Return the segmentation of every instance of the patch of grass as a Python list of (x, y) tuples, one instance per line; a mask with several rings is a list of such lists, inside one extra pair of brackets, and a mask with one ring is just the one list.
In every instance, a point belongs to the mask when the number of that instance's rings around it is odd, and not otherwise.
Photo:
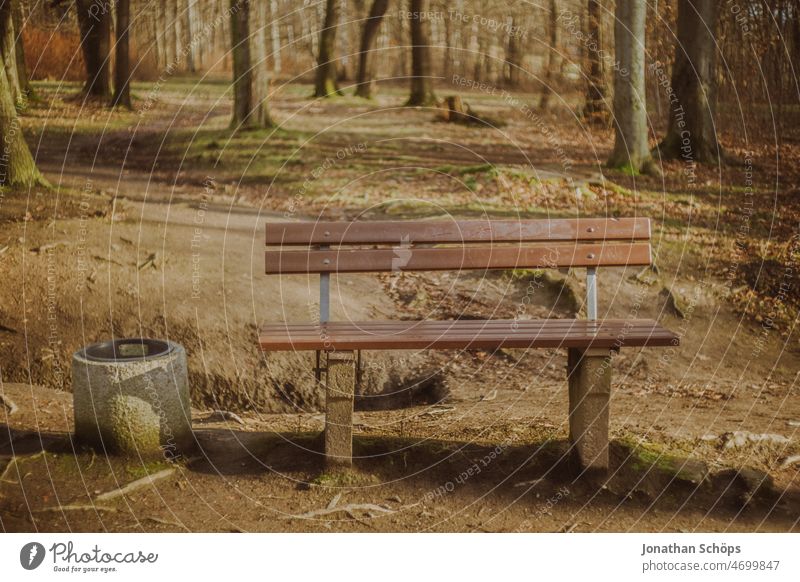
[(677, 447), (672, 447), (668, 442), (658, 443), (646, 441), (627, 435), (618, 441), (629, 451), (630, 457), (629, 462), (635, 471), (643, 473), (658, 470), (673, 475), (678, 478), (693, 482), (698, 479), (696, 472), (689, 470), (694, 467), (693, 463), (687, 463), (691, 451)]
[(339, 488), (360, 487), (378, 484), (380, 481), (375, 475), (363, 473), (353, 469), (346, 469), (348, 470), (330, 471), (324, 472), (313, 479), (310, 483), (318, 486), (334, 488)]
[(135, 479), (139, 479), (174, 466), (173, 464), (163, 459), (158, 459), (151, 461), (143, 461), (139, 464), (128, 464), (125, 468), (128, 474)]
[(453, 176), (462, 176), (466, 181), (470, 179), (476, 180), (478, 176), (485, 175), (490, 178), (494, 178), (501, 174), (501, 170), (494, 164), (487, 163), (483, 164), (460, 166), (462, 165), (447, 164), (433, 168), (434, 171), (439, 172)]
[(533, 279), (538, 279), (544, 276), (545, 272), (545, 269), (515, 269), (510, 271), (510, 275), (512, 280), (519, 281), (525, 281)]

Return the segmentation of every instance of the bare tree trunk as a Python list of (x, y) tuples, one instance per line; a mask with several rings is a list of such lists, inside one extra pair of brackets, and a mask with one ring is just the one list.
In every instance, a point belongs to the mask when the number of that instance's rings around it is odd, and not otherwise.
[(374, 0), (372, 4), (368, 18), (364, 24), (360, 47), (357, 79), (355, 95), (368, 99), (372, 98), (374, 87), (374, 59), (372, 53), (376, 39), (384, 16), (388, 8), (389, 0)]
[(195, 0), (186, 0), (185, 19), (185, 29), (184, 38), (187, 63), (187, 71), (191, 73), (196, 73), (197, 67), (195, 52), (195, 46), (193, 42), (195, 24), (196, 16), (194, 6)]
[(177, 0), (163, 0), (165, 8), (164, 20), (163, 24), (165, 28), (165, 39), (166, 55), (168, 66), (171, 64), (177, 68), (178, 64), (178, 39), (176, 33), (177, 7)]
[(645, 93), (645, 28), (646, 4), (640, 0), (617, 0), (615, 18), (615, 57), (619, 66), (615, 71), (613, 111), (614, 116), (615, 140), (614, 148), (608, 163), (609, 167), (620, 169), (633, 175), (657, 171), (651, 157), (648, 145), (648, 132)]
[(10, 0), (0, 0), (0, 53), (2, 56), (2, 64), (7, 76), (7, 80), (9, 84), (12, 102), (17, 103), (23, 98), (19, 72), (17, 68), (16, 41), (16, 34), (13, 14), (16, 9)]
[(658, 147), (665, 157), (683, 158), (689, 161), (718, 163), (722, 153), (717, 137), (715, 126), (716, 96), (716, 54), (717, 2), (713, 0), (679, 0), (678, 31), (671, 85), (675, 95), (670, 104), (670, 121), (667, 135)]
[(542, 111), (547, 110), (552, 92), (552, 85), (558, 66), (559, 49), (558, 44), (558, 20), (556, 2), (555, 0), (550, 0), (549, 5), (550, 16), (549, 21), (549, 41), (550, 41), (548, 62), (540, 100), (539, 107)]
[(278, 0), (270, 0), (270, 23), (271, 31), (270, 33), (272, 46), (273, 66), (273, 72), (276, 74), (280, 74), (282, 67), (280, 30), (278, 16)]
[(603, 50), (600, 0), (588, 0), (587, 32), (588, 40), (585, 44), (588, 60), (587, 89), (586, 100), (584, 108), (584, 118), (591, 123), (607, 124), (608, 119), (608, 107), (606, 103), (607, 90), (603, 63), (600, 50)]
[[(437, 100), (433, 90), (431, 73), (430, 38), (430, 32), (427, 20), (422, 15), (428, 12), (428, 0), (410, 0), (410, 10), (412, 17), (410, 23), (412, 47), (412, 61), (411, 90), (407, 106), (425, 106), (434, 104)], [(413, 17), (414, 13), (418, 17)]]
[(12, 2), (12, 17), (15, 34), (15, 51), (18, 85), (23, 93), (29, 98), (34, 93), (31, 85), (25, 60), (24, 46), (22, 32), (24, 24), (22, 11), (23, 7), (19, 0)]
[(339, 34), (339, 39), (338, 43), (340, 48), (341, 58), (337, 60), (337, 80), (350, 80), (351, 76), (349, 70), (350, 66), (349, 55), (353, 52), (350, 45), (349, 22), (350, 17), (348, 14), (347, 0), (340, 0), (339, 11), (341, 24)]
[(155, 54), (158, 67), (162, 69), (166, 67), (167, 63), (167, 57), (165, 47), (165, 39), (161, 31), (161, 27), (164, 21), (165, 10), (163, 4), (157, 2), (153, 9), (153, 27), (155, 42)]
[(107, 99), (111, 96), (110, 59), (111, 6), (109, 0), (76, 0), (76, 7), (82, 41), (81, 45), (84, 58), (87, 79), (83, 89), (86, 94)]
[(184, 51), (184, 15), (183, 11), (182, 0), (174, 0), (175, 12), (175, 16), (173, 24), (175, 40), (175, 48), (177, 60), (181, 63), (181, 68), (186, 67), (183, 63), (185, 54)]
[(339, 16), (339, 0), (326, 0), (325, 20), (319, 39), (319, 50), (315, 81), (315, 97), (329, 97), (339, 94), (336, 73), (335, 52), (336, 38)]
[(514, 16), (510, 17), (510, 31), (508, 35), (505, 56), (505, 67), (506, 69), (505, 82), (509, 87), (515, 87), (519, 85), (520, 71), (522, 63), (521, 44), (519, 36), (516, 32)]
[(130, 0), (116, 0), (116, 57), (114, 75), (114, 82), (115, 92), (112, 101), (112, 106), (122, 106), (131, 109), (130, 84), (130, 59), (129, 50), (130, 16)]
[(233, 117), (230, 126), (235, 129), (254, 127), (257, 121), (253, 113), (252, 69), (251, 67), (249, 19), (250, 13), (250, 0), (230, 0), (231, 12), (231, 26), (233, 69), (233, 86), (234, 96)]
[(483, 68), (484, 60), (482, 57), (485, 53), (485, 42), (483, 36), (479, 32), (477, 28), (477, 24), (473, 21), (474, 37), (476, 49), (474, 53), (473, 72), (473, 79), (478, 82), (483, 81)]
[(444, 21), (445, 43), (445, 50), (443, 68), (444, 78), (448, 80), (452, 79), (454, 66), (454, 59), (453, 54), (454, 50), (453, 43), (453, 24), (451, 18), (447, 17)]
[[(46, 181), (38, 171), (28, 146), (24, 139), (9, 81), (8, 74), (12, 72), (4, 67), (0, 71), (0, 145), (0, 185), (7, 186), (17, 186), (48, 185)], [(2, 32), (5, 37), (1, 39), (4, 47), (7, 41), (6, 36), (13, 33), (13, 27), (6, 26)], [(0, 7), (0, 16), (5, 20), (5, 10), (9, 9), (11, 5)]]
[(255, 13), (257, 34), (251, 35), (251, 47), (255, 49), (253, 68), (253, 96), (255, 109), (256, 125), (260, 127), (270, 127), (274, 125), (270, 115), (268, 103), (270, 84), (270, 78), (268, 67), (266, 35), (267, 19), (267, 2), (263, 0), (257, 3), (257, 9)]

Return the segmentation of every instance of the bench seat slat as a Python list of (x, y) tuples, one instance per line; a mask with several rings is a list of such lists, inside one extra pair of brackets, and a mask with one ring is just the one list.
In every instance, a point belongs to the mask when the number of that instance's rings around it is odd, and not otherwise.
[(539, 219), (517, 220), (416, 221), (312, 222), (282, 222), (266, 224), (266, 245), (334, 245), (383, 244), (393, 245), (423, 243), (556, 242), (560, 241), (647, 240), (651, 237), (650, 219), (645, 217), (633, 218)]
[(390, 321), (332, 322), (321, 325), (310, 323), (279, 323), (262, 326), (259, 336), (260, 347), (266, 351), (418, 349), (448, 349), (547, 348), (605, 348), (645, 346), (670, 346), (679, 344), (679, 337), (652, 320), (603, 320), (595, 321), (564, 319), (560, 320), (475, 320), (435, 321)]
[(612, 243), (606, 244), (555, 245), (520, 247), (497, 246), (491, 247), (364, 249), (265, 251), (265, 268), (267, 274), (342, 273), (373, 272), (501, 269), (646, 265), (651, 264), (651, 251), (649, 243)]

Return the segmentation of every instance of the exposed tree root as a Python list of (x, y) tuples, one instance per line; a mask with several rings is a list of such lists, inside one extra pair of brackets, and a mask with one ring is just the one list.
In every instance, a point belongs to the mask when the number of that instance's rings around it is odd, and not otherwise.
[(173, 468), (168, 468), (153, 474), (134, 481), (125, 486), (102, 494), (96, 497), (95, 501), (106, 501), (117, 498), (124, 495), (127, 495), (141, 488), (154, 483), (157, 481), (162, 480), (174, 474), (176, 470)]

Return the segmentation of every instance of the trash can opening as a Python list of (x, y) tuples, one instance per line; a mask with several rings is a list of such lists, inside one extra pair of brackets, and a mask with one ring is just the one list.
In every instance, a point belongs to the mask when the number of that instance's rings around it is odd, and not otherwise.
[(98, 361), (136, 360), (147, 359), (163, 356), (169, 353), (172, 348), (168, 342), (161, 340), (145, 338), (128, 338), (92, 344), (84, 349), (84, 357), (89, 360)]

